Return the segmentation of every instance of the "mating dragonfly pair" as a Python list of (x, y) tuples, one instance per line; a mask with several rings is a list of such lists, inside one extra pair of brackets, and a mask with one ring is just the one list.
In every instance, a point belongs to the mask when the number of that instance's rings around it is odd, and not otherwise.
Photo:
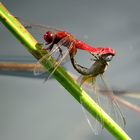
[[(81, 75), (77, 80), (80, 86), (87, 87), (87, 84), (92, 94), (90, 94), (91, 98), (94, 94), (94, 100), (100, 105), (105, 106), (105, 104), (108, 104), (106, 109), (108, 110), (109, 115), (113, 117), (123, 128), (125, 124), (125, 120), (121, 112), (117, 102), (113, 97), (113, 93), (104, 80), (102, 76), (104, 73), (109, 63), (115, 55), (115, 51), (111, 48), (95, 48), (77, 39), (71, 34), (65, 31), (42, 25), (37, 24), (33, 24), (27, 23), (23, 21), (23, 23), (27, 29), (32, 30), (36, 32), (41, 33), (42, 39), (43, 37), (44, 42), (38, 42), (43, 46), (43, 50), (46, 50), (50, 53), (45, 55), (36, 63), (41, 63), (44, 59), (48, 61), (52, 56), (55, 58), (56, 62), (53, 67), (55, 67), (54, 68), (50, 74), (48, 75), (47, 79), (50, 78), (58, 67), (58, 66), (64, 62), (68, 55), (70, 59), (72, 64), (72, 65), (77, 72), (81, 74)], [(75, 57), (77, 53), (78, 50), (82, 50), (87, 52), (91, 54), (93, 58), (93, 60), (92, 58), (93, 63), (90, 68), (87, 68), (77, 63)], [(82, 107), (84, 112), (86, 116), (86, 118), (91, 128), (95, 134), (98, 134), (102, 127), (100, 127), (100, 126), (96, 120), (92, 121), (89, 114), (85, 111), (83, 107)], [(105, 92), (100, 94), (100, 87), (97, 87), (96, 82), (96, 80), (99, 76), (102, 81), (104, 88), (103, 86)], [(38, 75), (38, 70), (36, 66), (34, 71), (35, 75)], [(100, 100), (100, 96), (104, 97), (105, 101), (104, 103)], [(104, 122), (101, 121), (103, 126)], [(82, 101), (81, 99), (81, 103), (82, 105)], [(104, 94), (105, 96), (102, 95)]]

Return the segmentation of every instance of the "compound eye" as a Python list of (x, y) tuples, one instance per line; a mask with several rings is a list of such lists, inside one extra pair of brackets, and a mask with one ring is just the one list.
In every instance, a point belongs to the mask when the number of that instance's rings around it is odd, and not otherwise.
[(48, 31), (47, 33), (46, 31), (46, 35), (45, 33), (43, 37), (47, 44), (49, 44), (53, 42), (54, 35), (53, 34), (53, 33)]
[(111, 61), (113, 57), (113, 55), (109, 55), (101, 57), (107, 62)]

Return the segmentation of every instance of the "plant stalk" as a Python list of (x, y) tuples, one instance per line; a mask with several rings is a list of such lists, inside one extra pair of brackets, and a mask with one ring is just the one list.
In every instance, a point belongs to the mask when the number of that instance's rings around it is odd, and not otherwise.
[[(59, 83), (78, 101), (80, 104), (80, 100), (82, 100), (84, 106), (87, 110), (88, 112), (92, 114), (93, 118), (97, 116), (101, 118), (95, 118), (99, 120), (101, 123), (102, 121), (104, 122), (104, 126), (114, 137), (115, 138), (121, 140), (129, 140), (131, 139), (111, 118), (94, 102), (88, 95), (73, 79), (62, 67), (58, 67), (58, 69), (54, 72), (54, 76)], [(0, 20), (3, 24), (24, 46), (34, 57), (38, 60), (44, 56), (44, 54), (47, 54), (47, 52), (42, 50), (42, 48), (38, 43), (31, 35), (21, 24), (0, 2)], [(55, 60), (52, 58), (49, 65), (45, 63), (46, 61), (45, 59), (42, 63), (42, 64), (47, 70), (50, 64), (51, 65)]]

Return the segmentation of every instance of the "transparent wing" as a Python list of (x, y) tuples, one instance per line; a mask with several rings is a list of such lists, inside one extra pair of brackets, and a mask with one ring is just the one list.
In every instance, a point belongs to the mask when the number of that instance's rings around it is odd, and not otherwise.
[(50, 26), (39, 24), (34, 23), (30, 22), (27, 20), (17, 17), (16, 18), (23, 23), (24, 27), (30, 30), (32, 30), (38, 33), (43, 34), (47, 32), (48, 31), (50, 31), (54, 33), (61, 31), (63, 31)]
[[(91, 98), (93, 98), (96, 103), (100, 106), (101, 106), (100, 95), (99, 93), (98, 95), (98, 90), (96, 86), (96, 77), (88, 76), (83, 76), (83, 75), (79, 77), (78, 80), (78, 81), (82, 87), (86, 90)], [(82, 109), (83, 111), (87, 121), (92, 131), (95, 135), (99, 135), (97, 134), (101, 133), (102, 129), (103, 129), (104, 123), (101, 118), (100, 119), (98, 115), (94, 116), (96, 117), (94, 118), (92, 115), (87, 111), (86, 110), (84, 107), (84, 102), (83, 102), (81, 97), (81, 101)], [(98, 123), (100, 122), (96, 119), (95, 119), (96, 118), (98, 118), (99, 119), (101, 123)], [(87, 84), (88, 82), (88, 86), (87, 88)], [(85, 84), (86, 82), (86, 86)]]
[(102, 86), (101, 84), (100, 87), (101, 89), (105, 89), (106, 92), (102, 93), (100, 93), (108, 98), (108, 102), (110, 105), (109, 104), (110, 108), (109, 113), (110, 117), (112, 117), (117, 124), (118, 124), (123, 128), (124, 128), (126, 124), (125, 117), (123, 115), (123, 113), (122, 113), (118, 103), (114, 96), (113, 91), (107, 82), (106, 82), (104, 77), (102, 76), (104, 75), (100, 75), (100, 79), (101, 79), (100, 81), (102, 82)]
[[(66, 58), (68, 55), (69, 57), (69, 52), (72, 48), (74, 44), (74, 42), (69, 39), (69, 36), (68, 36), (64, 38), (57, 43), (59, 44), (56, 44), (50, 52), (42, 57), (37, 63), (38, 66), (38, 63), (42, 63), (42, 61), (46, 60), (46, 64), (48, 63), (49, 65), (49, 60), (53, 57), (56, 61), (56, 62), (50, 65), (48, 66), (50, 66), (48, 70), (49, 71), (51, 71), (51, 73), (47, 76), (45, 81), (49, 79), (53, 74), (55, 71), (59, 66)], [(38, 75), (38, 71), (37, 67), (35, 67), (34, 72), (35, 75)], [(60, 54), (60, 50), (61, 48), (61, 52)]]
[[(119, 105), (120, 107), (120, 105), (125, 107), (129, 109), (131, 110), (129, 111), (133, 111), (137, 113), (140, 113), (140, 107), (134, 103), (131, 102), (124, 98), (123, 98), (124, 96), (132, 98), (137, 99), (139, 100), (140, 98), (139, 93), (140, 95), (140, 92), (132, 92), (131, 90), (131, 92), (128, 90), (120, 90), (113, 88), (113, 90), (112, 90), (114, 94), (113, 97), (114, 95), (115, 100), (117, 100), (117, 102)], [(73, 78), (75, 80), (78, 78), (77, 75), (74, 74), (69, 71), (68, 72)], [(104, 89), (99, 88), (99, 92), (102, 94), (106, 93), (107, 91)], [(84, 83), (84, 84), (86, 87), (87, 88), (91, 88), (87, 82)]]
[(60, 65), (68, 55), (69, 53), (69, 49), (73, 46), (71, 45), (70, 47), (65, 53), (59, 61), (54, 64), (54, 69), (53, 70), (46, 79), (45, 81), (47, 81), (53, 74)]
[[(35, 68), (34, 66), (33, 72), (35, 76), (39, 76), (45, 73), (47, 73), (47, 72), (43, 66), (41, 65), (39, 61), (35, 64)], [(41, 66), (43, 67), (41, 71), (40, 69), (40, 65)]]
[[(78, 83), (79, 81), (81, 86), (88, 92), (90, 97), (94, 99), (93, 100), (111, 117), (112, 117), (112, 119), (118, 123), (123, 129), (125, 125), (126, 124), (125, 119), (121, 111), (117, 101), (114, 97), (113, 94), (112, 90), (111, 90), (102, 77), (98, 76), (97, 77), (87, 76), (80, 76), (82, 77), (78, 78)], [(82, 108), (87, 120), (90, 127), (94, 133), (95, 134), (97, 135), (98, 134), (102, 131), (104, 124), (103, 120), (100, 120), (101, 123), (100, 123), (95, 119), (82, 107)], [(105, 92), (101, 93), (102, 89), (107, 92)], [(81, 99), (81, 103), (83, 106), (83, 103)], [(96, 118), (98, 117), (100, 116), (96, 116)]]
[(38, 39), (39, 44), (44, 45), (45, 47), (46, 43), (44, 40), (43, 36), (47, 31), (51, 31), (54, 35), (58, 32), (61, 31), (57, 29), (50, 26), (38, 24), (32, 23), (28, 21), (18, 17), (17, 18), (21, 23), (22, 21), (22, 23), (27, 30), (36, 38), (37, 41)]

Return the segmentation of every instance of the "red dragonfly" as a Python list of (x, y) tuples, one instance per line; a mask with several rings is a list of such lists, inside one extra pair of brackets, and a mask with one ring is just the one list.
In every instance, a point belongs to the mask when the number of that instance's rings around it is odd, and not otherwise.
[[(31, 24), (24, 26), (29, 29), (34, 29), (38, 28), (39, 29), (43, 29), (44, 33), (42, 34), (41, 34), (44, 41), (44, 43), (42, 43), (48, 47), (45, 47), (45, 49), (49, 51), (49, 55), (47, 54), (42, 57), (38, 62), (39, 63), (40, 63), (45, 59), (49, 60), (53, 54), (55, 57), (57, 52), (59, 52), (59, 54), (56, 60), (58, 61), (54, 64), (53, 65), (53, 69), (52, 71), (47, 78), (48, 79), (55, 71), (62, 62), (67, 56), (70, 56), (71, 61), (73, 66), (77, 71), (83, 75), (85, 75), (79, 78), (80, 82), (80, 85), (82, 85), (88, 80), (92, 81), (92, 88), (95, 84), (95, 80), (97, 76), (104, 73), (107, 66), (109, 62), (115, 54), (115, 50), (114, 50), (111, 48), (95, 48), (77, 39), (71, 34), (65, 31), (63, 31), (50, 27), (42, 25), (35, 24)], [(75, 58), (74, 58), (77, 52), (77, 49), (83, 50), (88, 52), (92, 54), (94, 58), (95, 63), (89, 69), (82, 66), (76, 63)], [(116, 108), (117, 112), (122, 120), (123, 123), (125, 124), (124, 118), (116, 102), (114, 101), (113, 103)], [(110, 97), (108, 94), (107, 97), (109, 97), (110, 101), (113, 101), (111, 94), (112, 94), (111, 92)], [(91, 127), (93, 131), (96, 130), (92, 127), (91, 123), (89, 123)], [(97, 99), (98, 104), (100, 104), (99, 99)], [(62, 50), (65, 48), (66, 48), (66, 50)], [(95, 90), (94, 90), (95, 92), (97, 91)], [(36, 74), (36, 69), (35, 72)], [(82, 100), (81, 103), (82, 105)], [(89, 118), (88, 121), (89, 122)]]
[[(115, 55), (115, 51), (113, 49), (109, 48), (95, 48), (87, 44), (82, 41), (77, 39), (71, 34), (65, 31), (54, 28), (51, 27), (38, 24), (27, 24), (27, 22), (22, 22), (24, 23), (26, 28), (29, 29), (34, 30), (38, 30), (41, 34), (41, 38), (43, 38), (44, 43), (40, 43), (43, 44), (45, 46), (44, 50), (48, 50), (49, 51), (49, 55), (47, 54), (42, 57), (38, 62), (39, 63), (40, 63), (45, 59), (49, 60), (51, 57), (52, 55), (55, 59), (56, 58), (57, 61), (54, 65), (53, 63), (53, 68), (49, 68), (54, 70), (52, 70), (52, 71), (47, 78), (48, 79), (55, 71), (62, 62), (64, 62), (65, 59), (68, 55), (71, 58), (75, 56), (77, 52), (77, 49), (83, 50), (87, 52), (92, 53), (92, 54), (100, 56), (101, 55), (110, 55), (114, 56)], [(34, 71), (35, 75), (38, 75), (39, 72), (38, 71), (37, 66)], [(58, 54), (57, 56), (57, 52), (59, 52)]]
[[(114, 55), (109, 53), (108, 54), (104, 54), (98, 55), (92, 54), (94, 58), (94, 63), (90, 66), (92, 67), (88, 68), (82, 66), (78, 64), (77, 63), (74, 57), (71, 58), (71, 61), (73, 66), (81, 75), (78, 79), (77, 81), (79, 82), (80, 86), (82, 86), (88, 91), (90, 96), (93, 97), (96, 102), (112, 117), (114, 118), (114, 120), (124, 128), (125, 124), (126, 124), (125, 119), (122, 114), (117, 101), (112, 91), (109, 87), (108, 85), (103, 78), (103, 75)], [(89, 113), (82, 107), (89, 125), (94, 133), (97, 134), (103, 129), (100, 128), (104, 128), (96, 121), (98, 120), (93, 121), (93, 118), (91, 118)], [(102, 125), (104, 125), (104, 123), (101, 119)], [(104, 92), (100, 92), (103, 91), (100, 89), (104, 89)], [(99, 82), (99, 86), (98, 87), (97, 82)], [(81, 100), (81, 104), (83, 104), (82, 99)], [(96, 81), (99, 79), (101, 81)], [(94, 92), (94, 96), (93, 94)], [(104, 95), (106, 96), (103, 96)]]

